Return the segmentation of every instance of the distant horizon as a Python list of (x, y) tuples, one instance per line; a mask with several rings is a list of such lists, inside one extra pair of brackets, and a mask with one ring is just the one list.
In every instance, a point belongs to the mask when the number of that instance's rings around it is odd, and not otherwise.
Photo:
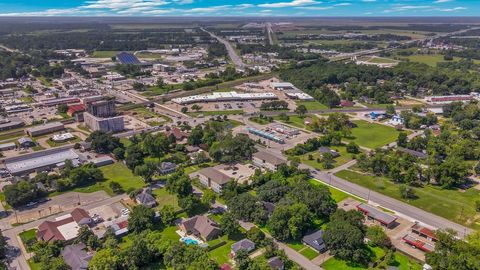
[(480, 13), (480, 5), (477, 0), (71, 0), (67, 1), (55, 0), (18, 0), (13, 2), (4, 0), (0, 0), (0, 17), (42, 17), (47, 16), (70, 17), (223, 17), (326, 17), (363, 17), (367, 18), (386, 17), (478, 17)]

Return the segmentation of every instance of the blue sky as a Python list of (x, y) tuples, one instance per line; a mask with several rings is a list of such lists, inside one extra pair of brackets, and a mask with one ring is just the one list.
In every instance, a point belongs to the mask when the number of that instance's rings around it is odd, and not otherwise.
[(480, 16), (480, 0), (336, 0), (0, 0), (0, 16)]

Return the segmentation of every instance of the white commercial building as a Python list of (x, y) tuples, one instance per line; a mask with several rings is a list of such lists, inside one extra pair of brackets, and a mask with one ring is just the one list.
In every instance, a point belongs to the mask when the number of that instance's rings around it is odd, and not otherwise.
[(209, 102), (232, 101), (237, 101), (260, 100), (268, 100), (279, 99), (274, 93), (239, 93), (233, 91), (231, 92), (218, 92), (206, 95), (197, 95), (191, 96), (172, 99), (172, 101), (178, 104), (186, 104), (202, 102)]

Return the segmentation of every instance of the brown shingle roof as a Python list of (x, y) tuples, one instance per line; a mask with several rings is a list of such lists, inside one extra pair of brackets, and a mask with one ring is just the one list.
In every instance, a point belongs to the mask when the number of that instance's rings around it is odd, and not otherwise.
[(260, 151), (252, 155), (256, 158), (263, 160), (268, 163), (277, 166), (283, 164), (285, 164), (287, 161), (284, 159), (280, 157), (274, 155), (268, 152), (264, 151)]
[(90, 217), (87, 211), (83, 209), (79, 208), (75, 208), (71, 213), (71, 215), (74, 221), (78, 223), (79, 223), (84, 219), (90, 219)]
[(231, 178), (225, 174), (213, 168), (209, 167), (208, 167), (198, 171), (198, 174), (202, 175), (210, 179), (210, 181), (212, 181), (218, 184), (222, 185), (227, 183), (231, 181)]
[(201, 236), (206, 239), (207, 239), (212, 235), (215, 233), (220, 231), (220, 229), (216, 223), (207, 217), (205, 216), (196, 216), (186, 220), (182, 223), (186, 230), (195, 234), (197, 234)]

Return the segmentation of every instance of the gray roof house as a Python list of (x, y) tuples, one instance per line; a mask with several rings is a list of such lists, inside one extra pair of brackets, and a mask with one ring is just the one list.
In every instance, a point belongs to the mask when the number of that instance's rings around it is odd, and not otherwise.
[(341, 155), (338, 152), (327, 147), (320, 147), (318, 151), (320, 152), (320, 154), (330, 153), (334, 158), (338, 157)]
[(271, 268), (271, 269), (276, 270), (283, 270), (284, 268), (284, 264), (280, 257), (276, 256), (271, 258), (269, 258), (267, 263), (268, 263)]
[(250, 252), (254, 250), (255, 248), (255, 244), (254, 242), (250, 240), (245, 238), (231, 245), (231, 252), (234, 257), (236, 253), (241, 250), (245, 250), (248, 252)]
[(323, 252), (327, 249), (325, 244), (323, 240), (323, 234), (324, 234), (323, 230), (319, 230), (311, 234), (305, 235), (302, 240), (303, 243), (309, 246), (315, 250), (319, 252)]
[(145, 189), (142, 192), (136, 196), (136, 202), (139, 204), (141, 204), (149, 208), (155, 207), (157, 203), (155, 199), (150, 193), (150, 192)]
[(88, 268), (88, 264), (94, 255), (85, 251), (86, 246), (82, 243), (78, 243), (80, 244), (69, 245), (67, 246), (62, 250), (61, 254), (66, 264), (69, 265), (72, 270), (83, 270)]
[(169, 162), (163, 162), (159, 165), (158, 170), (159, 168), (159, 173), (163, 175), (173, 173), (177, 170), (176, 169), (177, 165), (175, 163)]
[(36, 145), (31, 138), (27, 137), (23, 137), (19, 139), (18, 138), (18, 142), (20, 146), (21, 147), (25, 148), (29, 147), (32, 147)]

